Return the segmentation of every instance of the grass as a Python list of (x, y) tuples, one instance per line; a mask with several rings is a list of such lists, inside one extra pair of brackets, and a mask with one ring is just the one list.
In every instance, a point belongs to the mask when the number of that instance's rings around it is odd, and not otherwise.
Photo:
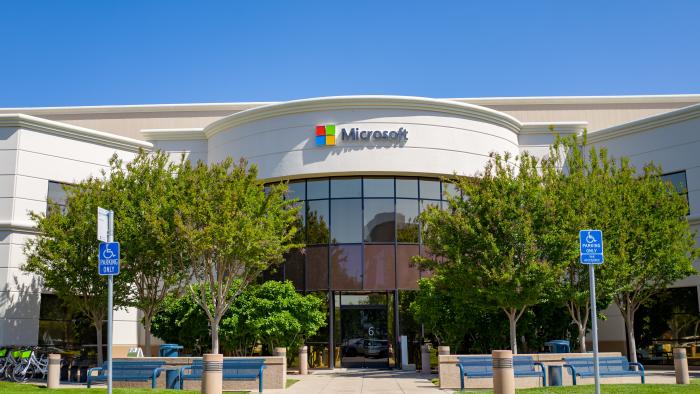
[[(601, 385), (601, 393), (606, 394), (647, 394), (700, 393), (700, 379), (692, 379), (690, 385), (656, 384), (605, 384)], [(515, 390), (517, 393), (524, 394), (590, 394), (593, 390), (593, 385), (581, 385), (579, 386), (549, 387), (522, 389)], [(480, 394), (492, 393), (492, 390), (474, 390), (470, 391), (466, 390), (464, 391), (457, 391), (454, 393), (482, 393)]]
[[(30, 394), (34, 393), (39, 394), (60, 394), (87, 393), (106, 393), (106, 387), (93, 388), (89, 389), (85, 388), (71, 388), (47, 389), (44, 384), (38, 384), (34, 383), (22, 384), (0, 381), (0, 394), (12, 394), (17, 393)], [(185, 393), (191, 394), (196, 393), (200, 391), (182, 390), (175, 390), (153, 389), (147, 388), (143, 389), (131, 388), (113, 388), (113, 394), (162, 394)], [(248, 394), (248, 391), (240, 391), (234, 393)], [(226, 392), (232, 394), (232, 392)]]
[(299, 381), (299, 379), (292, 379), (288, 378), (286, 381), (286, 385), (285, 388), (287, 388), (291, 387), (291, 386)]

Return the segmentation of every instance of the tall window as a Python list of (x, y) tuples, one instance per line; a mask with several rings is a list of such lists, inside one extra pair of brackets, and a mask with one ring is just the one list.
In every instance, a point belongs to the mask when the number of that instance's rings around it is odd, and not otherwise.
[(680, 171), (661, 175), (664, 181), (672, 183), (679, 195), (684, 196), (688, 205), (688, 210), (687, 214), (691, 213), (690, 212), (687, 183), (686, 170)]
[(61, 212), (65, 212), (66, 206), (66, 201), (67, 197), (64, 188), (66, 184), (58, 182), (52, 181), (48, 181), (47, 202), (47, 215), (51, 214), (51, 206), (49, 205), (49, 201), (57, 204)]

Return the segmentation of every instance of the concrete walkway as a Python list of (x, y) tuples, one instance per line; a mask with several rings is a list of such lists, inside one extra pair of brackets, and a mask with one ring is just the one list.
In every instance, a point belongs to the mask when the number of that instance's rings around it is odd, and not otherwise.
[[(430, 378), (436, 378), (437, 375), (424, 376), (413, 372), (408, 372), (388, 370), (356, 369), (336, 369), (332, 371), (315, 371), (310, 375), (303, 376), (297, 375), (289, 375), (288, 378), (300, 380), (284, 392), (280, 389), (279, 392), (299, 394), (365, 393), (380, 394), (397, 394), (401, 393), (410, 394), (441, 394), (447, 392), (453, 393), (454, 390), (442, 391), (431, 382)], [(278, 390), (269, 390), (273, 392)]]

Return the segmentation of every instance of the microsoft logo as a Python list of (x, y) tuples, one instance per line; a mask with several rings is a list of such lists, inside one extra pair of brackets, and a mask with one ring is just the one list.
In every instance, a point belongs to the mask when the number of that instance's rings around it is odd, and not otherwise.
[(335, 146), (335, 135), (336, 137), (335, 129), (335, 125), (331, 124), (324, 125), (316, 125), (316, 145), (321, 146)]

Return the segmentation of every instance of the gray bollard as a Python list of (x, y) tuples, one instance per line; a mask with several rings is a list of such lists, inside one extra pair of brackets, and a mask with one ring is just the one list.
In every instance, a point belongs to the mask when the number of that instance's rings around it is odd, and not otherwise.
[(275, 356), (279, 356), (283, 357), (283, 369), (282, 373), (284, 378), (285, 383), (286, 382), (287, 374), (287, 359), (286, 355), (287, 351), (286, 347), (275, 347), (273, 350), (273, 355)]
[(307, 375), (308, 373), (308, 347), (306, 346), (301, 346), (299, 349), (299, 374), (302, 375)]
[(431, 373), (430, 346), (429, 344), (425, 344), (421, 346), (421, 373), (425, 374), (429, 374)]
[(48, 368), (47, 387), (50, 389), (59, 388), (60, 384), (60, 358), (61, 358), (60, 354), (49, 354), (48, 364)]
[(493, 368), (493, 382), (494, 394), (515, 394), (515, 387), (512, 350), (492, 350)]
[(689, 384), (689, 376), (688, 363), (687, 356), (685, 348), (674, 348), (673, 353), (674, 365), (676, 381), (677, 384)]
[(203, 368), (201, 390), (201, 394), (222, 394), (223, 380), (222, 374), (223, 370), (223, 354), (203, 354)]

